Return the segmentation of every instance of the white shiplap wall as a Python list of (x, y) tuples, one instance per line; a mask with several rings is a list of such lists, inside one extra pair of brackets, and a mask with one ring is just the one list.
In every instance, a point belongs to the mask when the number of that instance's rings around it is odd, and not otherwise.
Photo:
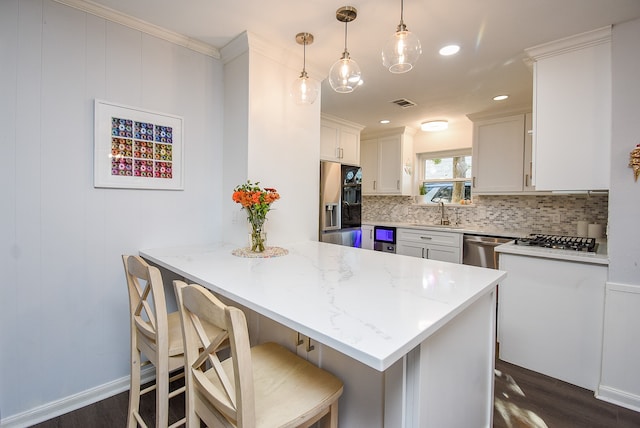
[[(140, 248), (212, 241), (221, 234), (222, 212), (219, 201), (229, 195), (222, 187), (222, 63), (214, 58), (50, 0), (3, 0), (0, 5), (0, 114), (2, 161), (0, 195), (0, 273), (0, 416), (4, 425), (16, 420), (33, 422), (73, 395), (104, 386), (127, 385), (129, 344), (128, 303), (120, 253), (136, 253)], [(185, 166), (185, 191), (102, 189), (93, 188), (93, 102), (96, 98), (184, 117)]]

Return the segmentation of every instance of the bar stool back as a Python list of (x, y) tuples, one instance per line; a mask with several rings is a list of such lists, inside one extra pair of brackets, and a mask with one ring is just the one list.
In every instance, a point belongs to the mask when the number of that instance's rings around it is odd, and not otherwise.
[[(251, 348), (245, 316), (241, 310), (224, 304), (203, 287), (196, 284), (187, 285), (184, 281), (174, 281), (185, 343), (185, 373), (187, 389), (187, 427), (199, 428), (201, 419), (209, 427), (231, 427), (242, 428), (307, 427), (319, 421), (326, 427), (337, 427), (338, 411), (338, 400), (343, 391), (343, 384), (339, 379), (275, 343), (267, 343)], [(205, 335), (201, 325), (203, 321), (213, 324), (223, 330), (220, 335), (211, 339)], [(215, 351), (227, 337), (230, 343), (231, 357), (221, 361)]]
[[(147, 426), (140, 414), (140, 397), (151, 391), (156, 390), (156, 427), (168, 427), (168, 417), (169, 399), (185, 391), (184, 386), (170, 392), (170, 382), (183, 376), (183, 371), (170, 379), (169, 373), (184, 367), (183, 343), (178, 311), (167, 313), (162, 277), (158, 268), (149, 265), (140, 256), (122, 255), (130, 300), (131, 374), (127, 428)], [(153, 363), (156, 379), (155, 383), (141, 391), (141, 367)], [(184, 425), (186, 417), (171, 425), (172, 427)], [(149, 360), (142, 362), (142, 353)]]

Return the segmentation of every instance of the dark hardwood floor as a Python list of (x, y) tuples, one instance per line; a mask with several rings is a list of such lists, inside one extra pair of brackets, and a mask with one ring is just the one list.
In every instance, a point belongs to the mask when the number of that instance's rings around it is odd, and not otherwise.
[(640, 428), (640, 413), (596, 399), (591, 391), (537, 373), (502, 361), (496, 360), (496, 367), (494, 405), (494, 428), (546, 427), (551, 428)]
[[(595, 399), (592, 392), (540, 374), (497, 360), (496, 366), (494, 413), (494, 428), (640, 428), (640, 413)], [(128, 391), (37, 425), (36, 428), (100, 428), (125, 427), (128, 402)], [(141, 400), (141, 410), (149, 426), (153, 426), (155, 400), (152, 392)], [(184, 415), (184, 399), (182, 394), (171, 400), (170, 411), (170, 423), (177, 421)], [(341, 427), (345, 428), (363, 428), (361, 427)]]

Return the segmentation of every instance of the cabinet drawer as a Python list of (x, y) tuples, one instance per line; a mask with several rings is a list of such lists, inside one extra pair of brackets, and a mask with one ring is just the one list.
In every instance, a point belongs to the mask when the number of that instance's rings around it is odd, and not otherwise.
[(461, 233), (453, 232), (443, 232), (427, 230), (413, 229), (402, 229), (400, 228), (396, 230), (398, 231), (397, 241), (402, 241), (425, 244), (447, 246), (459, 248), (461, 247), (462, 235)]

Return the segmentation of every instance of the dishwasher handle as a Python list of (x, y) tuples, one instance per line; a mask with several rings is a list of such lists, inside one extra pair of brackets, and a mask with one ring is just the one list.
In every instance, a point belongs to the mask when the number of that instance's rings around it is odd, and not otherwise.
[(463, 240), (463, 264), (497, 269), (497, 259), (494, 248), (498, 246), (513, 240), (508, 238), (486, 236), (468, 235), (464, 235)]

